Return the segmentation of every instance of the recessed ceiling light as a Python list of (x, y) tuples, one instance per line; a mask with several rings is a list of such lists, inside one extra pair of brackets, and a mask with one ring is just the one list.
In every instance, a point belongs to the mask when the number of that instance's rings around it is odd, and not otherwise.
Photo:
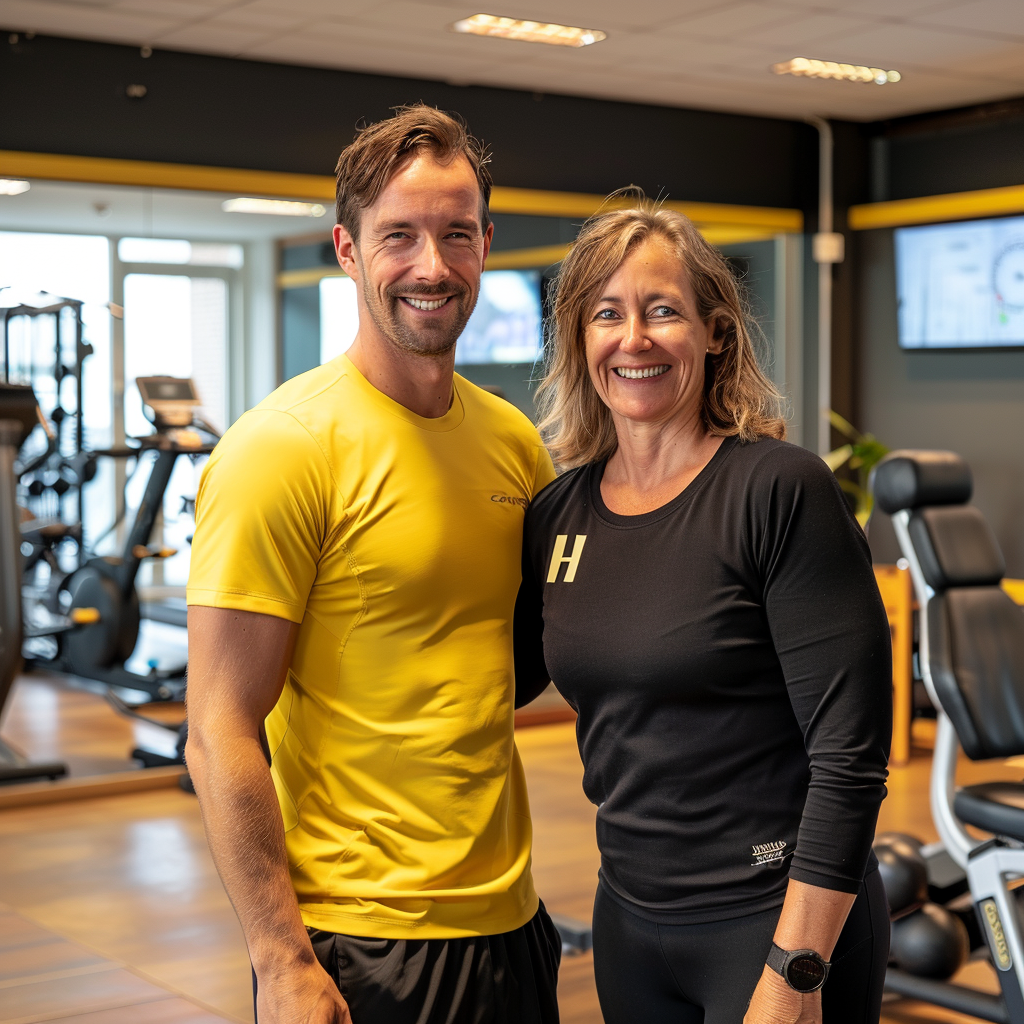
[(224, 201), (221, 205), (224, 212), (308, 217), (317, 218), (322, 217), (326, 211), (323, 205), (300, 202), (257, 198), (241, 197)]
[(30, 182), (25, 180), (0, 178), (0, 195), (17, 195), (26, 192), (30, 189)]
[(848, 81), (881, 85), (898, 82), (902, 79), (900, 73), (892, 70), (888, 71), (878, 68), (798, 57), (789, 61), (772, 65), (772, 71), (777, 74), (789, 74), (797, 76)]
[(607, 34), (599, 30), (517, 19), (485, 14), (476, 14), (456, 22), (451, 26), (454, 31), (531, 42), (574, 47), (587, 46), (605, 39)]

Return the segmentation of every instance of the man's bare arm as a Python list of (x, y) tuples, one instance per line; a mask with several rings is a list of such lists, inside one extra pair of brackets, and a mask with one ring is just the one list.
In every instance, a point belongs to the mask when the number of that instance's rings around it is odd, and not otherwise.
[(208, 841), (217, 867), (242, 926), (259, 985), (259, 1024), (287, 1024), (293, 1020), (321, 1024), (350, 1024), (348, 1010), (335, 985), (316, 960), (299, 911), (286, 860), (283, 822), (261, 740), (263, 722), (281, 695), (299, 627), (284, 619), (255, 613), (195, 606), (189, 608), (188, 739), (185, 758), (199, 798)]

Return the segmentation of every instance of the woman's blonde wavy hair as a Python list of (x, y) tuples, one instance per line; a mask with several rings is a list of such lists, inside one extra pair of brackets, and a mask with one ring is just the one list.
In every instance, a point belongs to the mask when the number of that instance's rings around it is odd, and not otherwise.
[(632, 251), (651, 237), (663, 237), (676, 251), (695, 295), (699, 317), (706, 324), (715, 322), (715, 335), (723, 340), (720, 353), (706, 355), (702, 420), (709, 433), (720, 436), (736, 435), (748, 442), (763, 437), (784, 438), (786, 431), (782, 397), (759, 366), (751, 334), (760, 332), (748, 311), (729, 266), (722, 254), (708, 243), (686, 216), (662, 207), (631, 188), (613, 194), (609, 200), (631, 199), (631, 207), (600, 212), (586, 221), (561, 266), (555, 286), (553, 314), (549, 321), (544, 376), (538, 390), (539, 428), (557, 465), (566, 469), (609, 457), (618, 447), (611, 412), (597, 394), (588, 371), (584, 340), (586, 324), (605, 283)]

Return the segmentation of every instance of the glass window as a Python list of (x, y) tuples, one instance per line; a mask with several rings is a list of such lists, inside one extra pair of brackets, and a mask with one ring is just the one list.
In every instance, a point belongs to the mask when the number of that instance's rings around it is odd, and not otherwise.
[(358, 330), (358, 314), (356, 285), (352, 278), (346, 277), (323, 277), (320, 282), (320, 363), (325, 363), (346, 351), (352, 343)]
[(151, 433), (152, 427), (145, 415), (135, 380), (141, 376), (192, 377), (202, 404), (199, 413), (220, 432), (226, 428), (228, 296), (227, 282), (218, 277), (208, 278), (181, 275), (128, 274), (124, 282), (125, 310), (125, 432), (128, 437)]
[[(190, 277), (183, 274), (128, 274), (124, 280), (125, 434), (130, 437), (152, 433), (152, 425), (146, 417), (135, 379), (141, 376), (191, 377), (202, 404), (196, 413), (221, 433), (227, 425), (227, 371), (229, 288), (221, 277)], [(144, 563), (139, 575), (139, 586), (183, 586), (187, 581), (189, 558), (188, 538), (194, 526), (185, 501), (194, 498), (202, 465), (182, 455), (177, 461), (165, 494), (162, 526), (154, 533), (154, 541), (178, 550), (178, 554), (164, 561)], [(133, 477), (127, 490), (128, 506), (133, 509), (139, 506), (150, 471), (149, 462), (154, 456), (147, 454), (141, 458), (146, 465)]]
[[(94, 352), (83, 361), (83, 447), (90, 449), (108, 447), (113, 441), (110, 300), (111, 296), (110, 241), (104, 236), (0, 231), (0, 306), (23, 304), (41, 307), (57, 297), (83, 300), (83, 339), (92, 345)], [(49, 416), (59, 401), (54, 373), (55, 342), (53, 317), (15, 318), (8, 324), (13, 380), (34, 384), (43, 411)], [(83, 525), (87, 542), (105, 529), (114, 516), (113, 468), (109, 460), (100, 460), (96, 479), (86, 488)], [(76, 411), (75, 381), (68, 376), (60, 383), (60, 405), (68, 414)], [(62, 324), (62, 345), (66, 363), (73, 359), (74, 335), (72, 322)], [(46, 510), (39, 506), (37, 514), (57, 514), (57, 508)], [(14, 369), (20, 363), (24, 368), (20, 373)]]

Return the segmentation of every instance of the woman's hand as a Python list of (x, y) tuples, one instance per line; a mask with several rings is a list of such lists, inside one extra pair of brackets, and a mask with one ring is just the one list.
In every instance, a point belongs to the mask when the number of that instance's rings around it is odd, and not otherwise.
[(742, 1024), (822, 1024), (821, 991), (803, 994), (791, 988), (781, 976), (766, 965), (755, 989)]

